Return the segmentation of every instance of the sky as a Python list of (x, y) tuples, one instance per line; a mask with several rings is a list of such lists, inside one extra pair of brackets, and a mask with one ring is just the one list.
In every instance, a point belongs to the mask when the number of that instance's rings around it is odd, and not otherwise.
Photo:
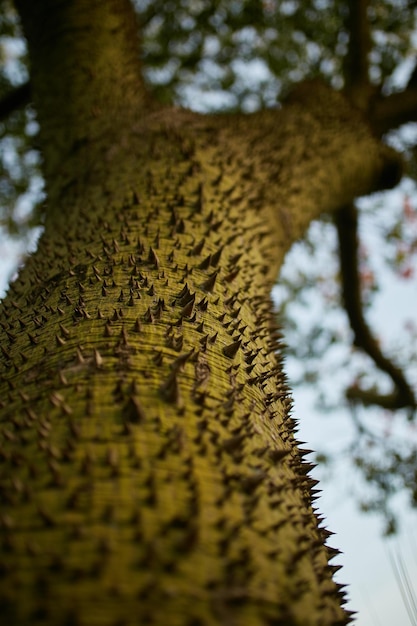
[[(414, 582), (414, 593), (417, 594), (417, 514), (410, 512), (403, 502), (399, 503), (398, 507), (401, 512), (401, 533), (390, 540), (382, 537), (382, 522), (378, 517), (368, 514), (359, 513), (356, 502), (349, 493), (348, 481), (345, 474), (352, 470), (346, 462), (333, 482), (322, 480), (319, 487), (324, 491), (316, 504), (326, 519), (326, 527), (335, 533), (328, 541), (329, 545), (343, 552), (333, 560), (331, 564), (342, 564), (342, 568), (336, 575), (337, 582), (348, 585), (347, 590), (349, 599), (348, 610), (358, 611), (355, 624), (359, 626), (415, 626), (417, 622), (417, 612), (413, 622), (409, 618), (395, 577), (389, 554), (400, 555), (408, 570), (410, 580)], [(299, 418), (299, 438), (306, 443), (306, 447), (314, 449), (319, 446), (324, 433), (326, 437), (340, 439), (343, 428), (343, 417), (339, 415), (342, 426), (337, 425), (338, 419), (334, 420), (330, 427), (327, 418), (317, 415), (312, 407), (314, 395), (305, 390), (295, 394), (294, 415)], [(323, 473), (317, 470), (312, 476), (320, 478)]]

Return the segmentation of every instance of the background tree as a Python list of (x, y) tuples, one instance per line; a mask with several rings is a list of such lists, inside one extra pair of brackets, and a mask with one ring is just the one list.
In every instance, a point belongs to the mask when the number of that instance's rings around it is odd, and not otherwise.
[[(396, 121), (400, 116), (403, 121), (407, 116), (411, 117), (410, 111), (412, 108), (409, 100), (405, 108), (405, 117), (401, 117), (402, 114), (404, 114), (404, 107), (402, 108), (403, 103), (404, 99), (401, 100), (401, 107), (396, 100), (393, 105), (393, 100), (389, 98), (383, 98), (379, 99), (374, 97), (374, 90), (370, 88), (368, 84), (368, 80), (364, 78), (359, 72), (353, 61), (353, 69), (347, 70), (345, 72), (345, 76), (349, 76), (349, 71), (351, 76), (355, 76), (358, 75), (358, 81), (352, 81), (351, 84), (347, 83), (348, 91), (352, 100), (362, 109), (367, 110), (370, 108), (370, 104), (372, 101), (372, 115), (375, 121), (378, 130), (384, 129), (384, 125), (386, 125), (388, 118), (392, 123), (392, 118), (396, 116)], [(390, 369), (392, 374), (394, 369), (394, 376), (392, 376), (394, 380), (395, 385), (394, 392), (390, 394), (391, 400), (391, 405), (400, 406), (404, 405), (404, 404), (413, 406), (414, 400), (413, 395), (408, 385), (405, 381), (404, 377), (401, 371), (397, 370), (388, 362), (388, 366), (386, 368)], [(355, 40), (354, 34), (356, 34), (355, 28), (360, 26), (362, 28), (364, 24), (363, 15), (359, 10), (358, 15), (350, 14), (349, 19), (349, 31), (351, 35), (350, 39), (351, 45), (350, 51), (360, 49), (363, 42), (360, 38)], [(176, 381), (177, 373), (175, 366), (174, 368), (172, 376), (168, 378), (167, 387), (163, 387), (163, 392), (166, 396), (168, 393), (168, 400), (175, 400), (175, 404), (181, 404), (177, 395)], [(136, 415), (136, 418), (143, 417), (141, 409), (139, 408), (134, 396), (129, 396), (129, 404), (127, 409), (129, 414)], [(254, 15), (257, 16), (256, 10), (257, 10), (260, 16), (262, 12), (262, 16), (268, 15), (273, 12), (274, 7), (268, 7), (264, 5), (260, 6), (252, 4), (250, 9), (256, 9)], [(361, 187), (361, 183), (358, 171), (358, 181), (356, 181), (358, 184), (357, 188), (355, 187), (357, 193), (365, 191), (365, 188), (370, 189), (377, 184), (375, 180), (368, 180), (368, 184)], [(59, 173), (59, 177), (61, 177), (60, 184), (60, 194), (62, 190), (62, 185), (71, 185), (71, 176), (69, 179), (65, 177), (68, 176), (68, 172), (66, 173), (58, 170)], [(148, 263), (155, 265), (155, 269), (158, 269), (159, 259), (158, 261), (158, 256), (152, 247), (153, 252), (149, 252)], [(39, 516), (44, 520), (46, 525), (54, 525), (53, 520), (44, 509), (40, 509)], [(94, 366), (99, 370), (103, 366), (101, 354), (97, 349), (94, 353)], [(66, 335), (67, 328), (63, 325), (64, 330), (61, 329), (61, 333), (64, 333), (64, 336), (58, 337), (56, 339), (57, 345), (62, 347), (62, 346), (68, 338)], [(57, 402), (59, 406), (59, 410), (63, 410), (65, 414), (65, 412), (72, 407), (66, 405), (58, 396), (54, 396), (55, 402)], [(282, 12), (282, 10), (286, 13), (291, 16), (292, 12), (294, 14), (298, 11), (292, 11), (291, 7), (287, 6), (283, 8), (285, 3), (279, 7), (275, 7), (276, 12)], [(85, 305), (79, 304), (78, 308), (79, 317), (83, 318), (87, 317), (88, 313), (87, 309), (84, 308)], [(55, 137), (55, 142), (61, 151), (65, 140), (63, 136), (59, 137)], [(374, 393), (372, 397), (372, 401), (383, 402), (388, 402), (387, 397), (382, 399), (380, 394), (376, 394)], [(302, 92), (299, 91), (297, 97), (294, 99), (300, 101), (304, 102), (304, 107), (307, 108), (307, 102), (305, 101), (305, 97)], [(212, 267), (216, 267), (219, 261), (213, 262), (215, 261), (211, 260), (207, 262), (208, 264), (208, 268), (202, 267), (198, 269), (204, 270)], [(364, 46), (362, 46), (363, 50), (363, 54), (359, 54), (359, 61), (363, 63), (364, 56), (366, 53), (368, 43), (367, 45), (366, 41)], [(14, 335), (11, 328), (6, 329), (6, 333), (8, 329), (8, 335), (9, 342), (14, 343)], [(234, 351), (241, 347), (236, 344), (241, 340), (236, 340), (232, 343), (229, 351)], [(207, 280), (211, 280), (214, 285), (214, 282), (217, 278), (217, 270), (214, 270), (211, 275)], [(147, 314), (149, 319), (145, 320), (148, 323), (152, 322), (152, 316), (156, 314), (155, 312), (149, 309), (149, 313)], [(110, 456), (108, 457), (110, 466), (114, 465), (114, 460), (112, 451), (108, 451)], [(344, 210), (343, 215), (350, 215), (353, 209), (352, 209), (351, 205)], [(10, 352), (5, 348), (5, 358), (13, 361)], [(217, 16), (213, 15), (207, 15), (207, 11), (204, 17), (208, 19), (208, 23), (210, 23), (210, 18), (213, 19)], [(378, 168), (377, 158), (377, 154), (375, 152), (375, 162), (371, 169)], [(391, 109), (387, 114), (386, 106), (387, 108), (387, 103), (394, 108), (394, 116)], [(20, 94), (21, 96), (23, 91), (23, 97), (26, 97), (27, 89), (20, 89)], [(109, 319), (108, 325), (108, 329), (109, 330), (105, 331), (111, 335), (111, 324)], [(145, 16), (144, 20), (148, 25), (152, 26), (152, 21), (146, 18)], [(124, 295), (121, 291), (118, 297), (122, 299), (118, 301), (123, 302)], [(317, 85), (313, 91), (318, 92), (319, 96), (321, 92), (319, 87)], [(172, 46), (175, 42), (175, 37), (170, 37), (170, 43)], [(354, 236), (350, 247), (350, 251), (354, 250)], [(308, 91), (304, 92), (310, 97), (312, 92), (311, 86)], [(179, 202), (181, 207), (181, 199), (177, 196), (175, 199), (175, 203)], [(360, 394), (356, 393), (356, 396), (360, 396), (363, 400), (365, 397), (362, 391)], [(175, 216), (171, 219), (174, 219), (172, 226), (176, 226), (176, 222), (177, 218)], [(184, 308), (190, 305), (191, 299), (190, 301), (184, 302)], [(337, 101), (337, 106), (343, 108), (341, 101)], [(123, 395), (121, 386), (119, 385), (118, 393)], [(38, 344), (36, 341), (37, 337), (35, 335), (33, 338), (34, 345)], [(77, 141), (82, 141), (82, 135), (77, 136)], [(393, 178), (389, 178), (383, 182), (390, 183)], [(243, 9), (243, 13), (245, 15), (246, 5), (242, 5)], [(100, 279), (99, 272), (95, 276), (98, 281)], [(126, 337), (122, 340), (125, 341), (125, 348), (127, 348), (127, 342)], [(79, 180), (79, 178), (82, 174), (82, 170), (80, 170), (77, 180)], [(226, 354), (224, 355), (227, 357), (235, 356), (230, 352), (230, 355)], [(338, 222), (340, 222), (347, 218), (340, 217)], [(245, 108), (249, 108), (247, 103), (241, 106)], [(264, 378), (262, 381), (259, 378), (259, 382), (262, 382), (262, 386), (264, 386)], [(219, 27), (220, 22), (217, 20), (216, 28)], [(239, 13), (238, 8), (240, 8), (236, 6), (236, 15)], [(352, 60), (353, 54), (351, 54), (347, 57)], [(38, 321), (40, 322), (40, 326), (42, 326), (42, 317)], [(323, 101), (327, 103), (328, 96), (326, 94), (326, 99)], [(79, 295), (80, 300), (84, 300), (83, 296)], [(154, 245), (157, 249), (159, 247), (154, 241)], [(108, 286), (104, 286), (104, 291), (106, 292)], [(15, 287), (16, 293), (19, 293), (19, 289)], [(10, 312), (8, 312), (6, 307), (6, 315), (10, 315)], [(7, 520), (5, 526), (9, 526), (9, 521)], [(148, 185), (148, 191), (153, 189)], [(49, 195), (54, 200), (53, 193)], [(183, 299), (187, 293), (184, 293), (181, 299)], [(185, 312), (183, 317), (189, 317)], [(356, 340), (359, 342), (363, 342), (360, 338)], [(81, 147), (79, 154), (83, 154)], [(51, 157), (50, 157), (49, 166), (51, 166)], [(378, 183), (379, 186), (382, 182), (380, 179)], [(347, 302), (347, 307), (349, 310), (349, 302)], [(181, 18), (181, 12), (177, 11), (176, 16), (179, 12)], [(346, 199), (349, 199), (349, 194), (347, 194)], [(194, 118), (186, 118), (187, 121)], [(210, 132), (213, 132), (213, 128), (210, 128)], [(56, 162), (54, 166), (56, 174)], [(363, 174), (364, 178), (369, 174)], [(113, 250), (114, 254), (116, 254), (117, 250)], [(6, 436), (11, 435), (8, 431)], [(55, 188), (58, 189), (58, 188), (55, 182)], [(229, 279), (234, 280), (235, 276)], [(78, 281), (82, 286), (83, 282)], [(117, 319), (114, 319), (113, 322), (117, 322)], [(301, 232), (301, 227), (300, 229), (296, 232)], [(48, 254), (45, 254), (45, 258), (47, 258)], [(233, 267), (231, 270), (231, 275), (233, 272)], [(346, 273), (346, 269), (341, 273)], [(205, 287), (209, 287), (208, 282)], [(70, 300), (70, 295), (66, 294)], [(12, 348), (12, 353), (16, 349)], [(190, 353), (187, 358), (191, 358)], [(75, 427), (70, 425), (70, 429)], [(101, 227), (105, 226), (102, 222)], [(79, 285), (78, 290), (82, 289)], [(356, 311), (359, 309), (356, 305)], [(407, 92), (407, 96), (408, 96), (411, 95)], [(82, 355), (81, 353), (81, 358), (85, 358)], [(17, 428), (21, 427), (20, 423)], [(188, 24), (192, 24), (192, 20)], [(355, 47), (353, 47), (353, 43), (355, 43)], [(413, 92), (411, 88), (409, 92)], [(230, 140), (230, 136), (226, 138)], [(98, 152), (95, 156), (99, 156)], [(75, 252), (73, 256), (77, 256)], [(153, 287), (149, 287), (150, 291)], [(211, 288), (207, 290), (211, 292)], [(75, 130), (75, 137), (76, 135), (76, 128)], [(50, 221), (49, 224), (54, 223)], [(236, 328), (235, 327), (235, 331), (238, 332)], [(9, 378), (9, 385), (11, 381)], [(262, 8), (261, 12), (258, 11)], [(47, 119), (49, 122), (49, 118), (44, 118)], [(55, 225), (58, 226), (59, 222)], [(251, 13), (248, 10), (247, 13)], [(238, 28), (236, 32), (239, 32)], [(285, 73), (283, 70), (283, 76)], [(414, 93), (411, 93), (412, 97)], [(48, 160), (46, 164), (48, 166)], [(385, 174), (387, 170), (384, 170)], [(333, 203), (335, 200), (333, 197)], [(324, 203), (324, 207), (327, 205)], [(46, 250), (44, 247), (44, 253)], [(103, 295), (107, 295), (105, 292)], [(181, 366), (184, 364), (181, 362)], [(155, 23), (153, 25), (155, 28)], [(161, 312), (159, 310), (159, 315)], [(121, 348), (121, 349), (123, 353), (123, 349)], [(185, 153), (182, 154), (185, 156)], [(74, 201), (74, 198), (71, 199)], [(339, 198), (339, 202), (341, 201)], [(32, 341), (32, 339), (28, 338)], [(378, 360), (378, 356), (376, 360)], [(55, 470), (57, 469), (55, 466)], [(217, 12), (217, 6), (216, 9)], [(224, 16), (224, 10), (223, 13)], [(276, 19), (276, 13), (275, 16)], [(59, 483), (59, 477), (58, 480)]]

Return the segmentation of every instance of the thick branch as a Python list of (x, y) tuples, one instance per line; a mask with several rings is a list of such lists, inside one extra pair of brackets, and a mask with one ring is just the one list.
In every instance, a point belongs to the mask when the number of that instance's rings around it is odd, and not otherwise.
[(369, 22), (367, 12), (369, 2), (366, 0), (352, 0), (349, 4), (349, 12), (346, 24), (349, 35), (349, 41), (348, 52), (346, 57), (344, 71), (346, 88), (348, 92), (352, 89), (369, 84), (368, 65), (368, 56), (371, 45), (371, 41), (369, 29)]
[(371, 124), (375, 131), (380, 135), (385, 133), (406, 123), (417, 121), (417, 86), (411, 86), (401, 92), (392, 94), (386, 97), (380, 97), (374, 101), (370, 117)]
[(343, 297), (344, 303), (354, 335), (354, 343), (366, 353), (375, 363), (377, 367), (391, 378), (394, 386), (393, 393), (386, 395), (381, 395), (372, 389), (365, 390), (353, 387), (348, 390), (347, 395), (349, 399), (368, 405), (375, 404), (388, 409), (395, 409), (416, 406), (416, 400), (413, 392), (405, 378), (403, 372), (392, 363), (382, 352), (377, 341), (371, 332), (364, 317), (361, 296), (360, 277), (358, 269), (358, 217), (356, 208), (353, 203), (341, 209), (336, 215), (335, 220), (338, 234)]
[(367, 111), (370, 124), (379, 136), (405, 123), (417, 120), (417, 87), (415, 77), (416, 71), (415, 69), (407, 87), (403, 92), (392, 94), (386, 97), (376, 93), (378, 89), (369, 82), (369, 53), (372, 45), (368, 12), (369, 0), (352, 0), (349, 4), (349, 11), (346, 26), (349, 36), (349, 43), (348, 50), (344, 63), (344, 71), (345, 91), (350, 100), (362, 110)]
[(370, 26), (368, 16), (368, 10), (369, 0), (353, 0), (347, 4), (349, 10), (345, 25), (349, 36), (349, 41), (348, 50), (344, 62), (344, 73), (345, 93), (351, 102), (361, 110), (367, 111), (374, 92), (374, 88), (371, 84), (369, 78), (369, 54), (371, 47), (371, 43)]
[(31, 90), (30, 82), (28, 81), (12, 90), (3, 97), (0, 101), (0, 120), (4, 120), (17, 109), (25, 106), (30, 102)]

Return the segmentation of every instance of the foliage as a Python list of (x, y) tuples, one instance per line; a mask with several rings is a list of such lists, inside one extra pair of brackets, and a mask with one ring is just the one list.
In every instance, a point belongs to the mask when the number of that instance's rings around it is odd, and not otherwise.
[[(143, 30), (143, 61), (149, 86), (160, 102), (173, 102), (201, 111), (213, 110), (250, 112), (263, 107), (274, 107), (292, 85), (308, 76), (322, 76), (336, 88), (342, 89), (349, 41), (347, 21), (350, 3), (342, 0), (156, 0), (136, 1)], [(348, 404), (343, 390), (358, 381), (385, 384), (372, 369), (369, 360), (351, 346), (351, 333), (341, 307), (340, 282), (335, 234), (331, 221), (313, 225), (306, 239), (288, 259), (280, 281), (280, 316), (285, 326), (291, 369), (300, 383), (308, 383), (314, 387), (319, 405), (322, 411)], [(375, 409), (370, 420), (362, 407), (350, 407), (355, 428), (353, 439), (346, 444), (346, 450), (373, 490), (367, 493), (366, 508), (384, 511), (391, 530), (393, 518), (385, 500), (400, 487), (408, 490), (412, 504), (417, 505), (414, 478), (417, 472), (416, 449), (405, 410), (388, 418), (391, 426), (386, 434), (387, 415)], [(417, 233), (415, 187), (409, 182), (391, 200), (381, 196), (363, 205), (361, 271), (364, 303), (371, 316), (373, 303), (380, 297), (380, 286), (391, 273), (398, 280), (411, 280), (416, 269)], [(41, 192), (36, 145), (36, 124), (32, 110), (28, 107), (12, 114), (1, 124), (1, 225), (11, 234), (24, 235), (29, 227), (41, 220), (41, 211), (28, 210), (28, 200), (39, 207)], [(403, 89), (415, 65), (414, 38), (416, 15), (415, 3), (402, 0), (386, 0), (371, 3), (368, 14), (372, 42), (369, 60), (369, 76), (376, 92), (386, 94)], [(0, 25), (0, 54), (4, 62), (0, 77), (0, 95), (27, 79), (26, 57), (15, 14), (9, 3), (2, 1)], [(416, 383), (416, 328), (406, 319), (401, 330), (405, 349), (398, 349), (398, 338), (385, 339), (386, 329), (378, 328), (382, 342), (401, 365), (407, 364), (412, 380)], [(417, 176), (416, 132), (403, 128), (390, 134), (389, 141), (400, 146), (406, 155), (409, 181)], [(329, 390), (325, 371), (333, 373), (336, 368), (342, 373), (338, 382)], [(321, 450), (321, 458), (329, 457), (331, 450)], [(385, 446), (384, 453), (369, 454), (369, 450), (380, 450)]]
[[(6, 231), (9, 235), (23, 237), (27, 235), (27, 231), (39, 223), (40, 215), (38, 211), (34, 210), (41, 196), (42, 181), (39, 172), (40, 157), (36, 144), (37, 125), (34, 110), (30, 107), (23, 109), (18, 108), (0, 122), (0, 228)], [(28, 78), (28, 73), (25, 42), (21, 35), (17, 14), (10, 3), (2, 1), (0, 17), (0, 100), (17, 86), (24, 83)]]

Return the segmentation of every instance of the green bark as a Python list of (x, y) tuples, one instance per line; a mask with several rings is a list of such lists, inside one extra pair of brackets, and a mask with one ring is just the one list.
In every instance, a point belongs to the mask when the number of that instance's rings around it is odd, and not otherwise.
[[(122, 68), (136, 66), (130, 51), (123, 67), (111, 63), (87, 85), (85, 67), (96, 62), (86, 16), (76, 3), (20, 2), (21, 12), (31, 51), (49, 194), (45, 233), (37, 250), (12, 286), (0, 312), (1, 371), (1, 511), (0, 606), (7, 624), (70, 624), (90, 626), (148, 624), (179, 626), (325, 625), (347, 623), (341, 590), (332, 580), (332, 550), (325, 545), (326, 534), (313, 510), (314, 484), (295, 438), (290, 398), (279, 354), (279, 333), (275, 326), (268, 294), (286, 251), (311, 219), (381, 185), (381, 178), (395, 170), (396, 159), (372, 139), (363, 123), (338, 95), (318, 85), (300, 88), (286, 108), (250, 116), (206, 118), (178, 110), (161, 110), (146, 101), (139, 80), (135, 90), (136, 69), (125, 75)], [(94, 24), (109, 59), (120, 57), (131, 39), (128, 7), (118, 1), (95, 4)], [(51, 88), (70, 57), (74, 74), (64, 99)], [(42, 20), (31, 13), (35, 3), (41, 15), (47, 9), (54, 37), (40, 39)], [(117, 14), (122, 37), (105, 28), (107, 7)], [(53, 23), (64, 24), (71, 6), (71, 28), (54, 30)], [(98, 112), (89, 105), (104, 93)], [(68, 142), (64, 129), (72, 119)]]

